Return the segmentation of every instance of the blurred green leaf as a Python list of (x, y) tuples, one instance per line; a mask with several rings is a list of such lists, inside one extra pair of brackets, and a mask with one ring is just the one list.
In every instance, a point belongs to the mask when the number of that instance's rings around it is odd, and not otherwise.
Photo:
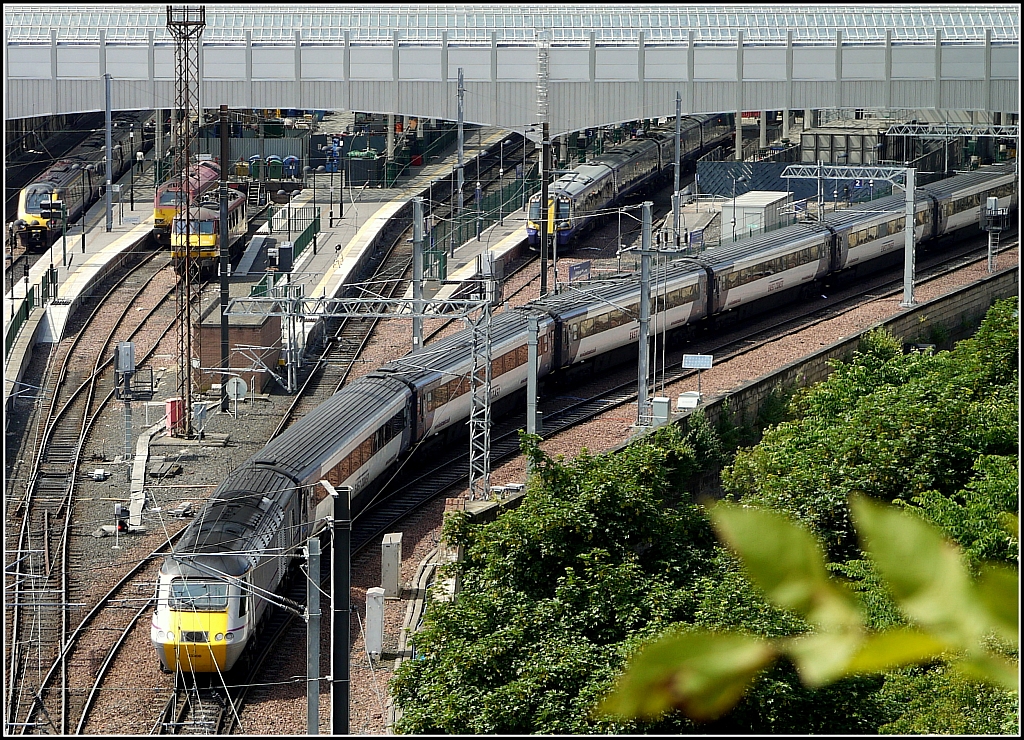
[(947, 640), (954, 646), (968, 648), (976, 644), (988, 622), (978, 605), (958, 548), (945, 540), (939, 530), (913, 514), (871, 500), (863, 496), (851, 496), (850, 505), (863, 548), (869, 554), (904, 612), (941, 639)]
[(766, 666), (776, 655), (774, 648), (765, 641), (743, 634), (694, 631), (664, 637), (646, 647), (635, 656), (613, 692), (598, 707), (598, 713), (628, 717), (656, 717), (674, 707), (681, 708), (689, 717), (700, 720), (714, 719), (735, 705), (757, 672)]
[(785, 652), (794, 662), (804, 684), (810, 687), (818, 687), (830, 682), (848, 673), (847, 666), (864, 639), (864, 635), (858, 631), (841, 633), (827, 632), (809, 634), (793, 639), (786, 645)]
[(1012, 642), (1014, 646), (1019, 645), (1019, 631), (1018, 598), (1019, 572), (1011, 567), (997, 564), (983, 564), (980, 569), (981, 573), (975, 587), (978, 598), (985, 608), (987, 614), (990, 618), (991, 626), (1004, 639)]
[(745, 507), (719, 502), (710, 510), (711, 518), (720, 537), (739, 555), (752, 579), (774, 603), (797, 612), (823, 627), (853, 627), (861, 624), (862, 620), (853, 595), (840, 584), (829, 579), (821, 546), (815, 537), (803, 527), (772, 511)]
[(990, 653), (980, 653), (952, 664), (953, 668), (967, 677), (999, 685), (1011, 691), (1019, 691), (1019, 664)]
[(859, 648), (845, 667), (845, 675), (878, 672), (901, 666), (933, 660), (943, 653), (949, 647), (931, 635), (910, 629), (899, 628), (869, 635), (864, 639)]

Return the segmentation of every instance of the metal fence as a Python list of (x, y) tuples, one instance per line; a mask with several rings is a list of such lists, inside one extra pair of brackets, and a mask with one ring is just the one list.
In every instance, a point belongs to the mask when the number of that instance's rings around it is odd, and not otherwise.
[(513, 212), (525, 207), (531, 195), (539, 191), (541, 183), (533, 168), (526, 178), (513, 180), (496, 190), (470, 199), (461, 215), (452, 214), (449, 218), (437, 221), (430, 231), (430, 245), (424, 250), (426, 261), (425, 271), (434, 268), (438, 274), (430, 276), (445, 279), (446, 272), (431, 255), (436, 255), (446, 250), (450, 253), (463, 244), (479, 236), (485, 230)]
[(4, 353), (5, 361), (9, 356), (11, 351), (21, 329), (28, 319), (30, 313), (36, 305), (35, 298), (35, 286), (30, 286), (26, 298), (15, 313), (7, 330), (5, 336), (5, 348)]

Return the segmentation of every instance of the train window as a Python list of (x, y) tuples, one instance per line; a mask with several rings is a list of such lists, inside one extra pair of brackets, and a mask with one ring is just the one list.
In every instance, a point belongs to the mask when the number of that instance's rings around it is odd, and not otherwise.
[(241, 617), (246, 615), (247, 607), (247, 596), (246, 592), (243, 588), (238, 598), (238, 616)]
[(540, 217), (540, 210), (539, 199), (535, 200), (531, 200), (529, 207), (529, 213), (528, 218), (534, 221), (538, 221)]
[(580, 327), (579, 323), (574, 323), (570, 325), (571, 339), (573, 341), (578, 341), (580, 337)]
[(448, 402), (449, 390), (448, 385), (447, 384), (437, 387), (434, 393), (434, 408), (436, 408), (444, 405)]
[(929, 214), (927, 210), (923, 211), (920, 211), (915, 214), (915, 224), (920, 226), (928, 223), (929, 219)]
[(611, 313), (607, 311), (594, 318), (595, 332), (599, 333), (606, 331), (611, 328)]
[(580, 336), (583, 338), (593, 335), (594, 323), (594, 318), (589, 318), (585, 319), (581, 322), (581, 327)]
[(187, 580), (182, 578), (176, 578), (171, 581), (170, 590), (169, 607), (175, 611), (218, 611), (225, 610), (227, 606), (228, 586), (227, 582)]

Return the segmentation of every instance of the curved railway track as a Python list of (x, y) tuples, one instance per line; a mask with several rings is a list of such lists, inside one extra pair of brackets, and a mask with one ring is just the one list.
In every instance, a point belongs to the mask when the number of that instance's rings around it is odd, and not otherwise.
[[(133, 252), (128, 259), (143, 258), (115, 279), (84, 314), (70, 339), (60, 343), (51, 361), (48, 388), (50, 403), (36, 425), (38, 443), (27, 488), (10, 510), (17, 520), (8, 523), (10, 536), (18, 541), (14, 563), (8, 563), (9, 600), (13, 607), (8, 614), (8, 729), (25, 731), (34, 726), (34, 717), (43, 703), (57, 702), (59, 706), (43, 713), (55, 732), (67, 733), (69, 713), (67, 684), (69, 639), (76, 621), (72, 608), (78, 598), (89, 601), (88, 585), (75, 583), (72, 575), (83, 566), (69, 544), (75, 509), (76, 475), (87, 437), (102, 408), (114, 394), (112, 372), (106, 372), (112, 361), (112, 343), (131, 339), (150, 321), (164, 324), (163, 334), (173, 325), (173, 305), (168, 300), (174, 288), (163, 269), (168, 261), (155, 253)], [(59, 669), (60, 690), (51, 686)]]

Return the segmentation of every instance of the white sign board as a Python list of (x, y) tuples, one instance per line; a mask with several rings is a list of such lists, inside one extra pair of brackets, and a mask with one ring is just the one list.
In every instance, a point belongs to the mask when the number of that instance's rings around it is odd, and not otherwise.
[(684, 354), (682, 361), (682, 368), (687, 369), (711, 369), (713, 360), (713, 355), (689, 354)]

